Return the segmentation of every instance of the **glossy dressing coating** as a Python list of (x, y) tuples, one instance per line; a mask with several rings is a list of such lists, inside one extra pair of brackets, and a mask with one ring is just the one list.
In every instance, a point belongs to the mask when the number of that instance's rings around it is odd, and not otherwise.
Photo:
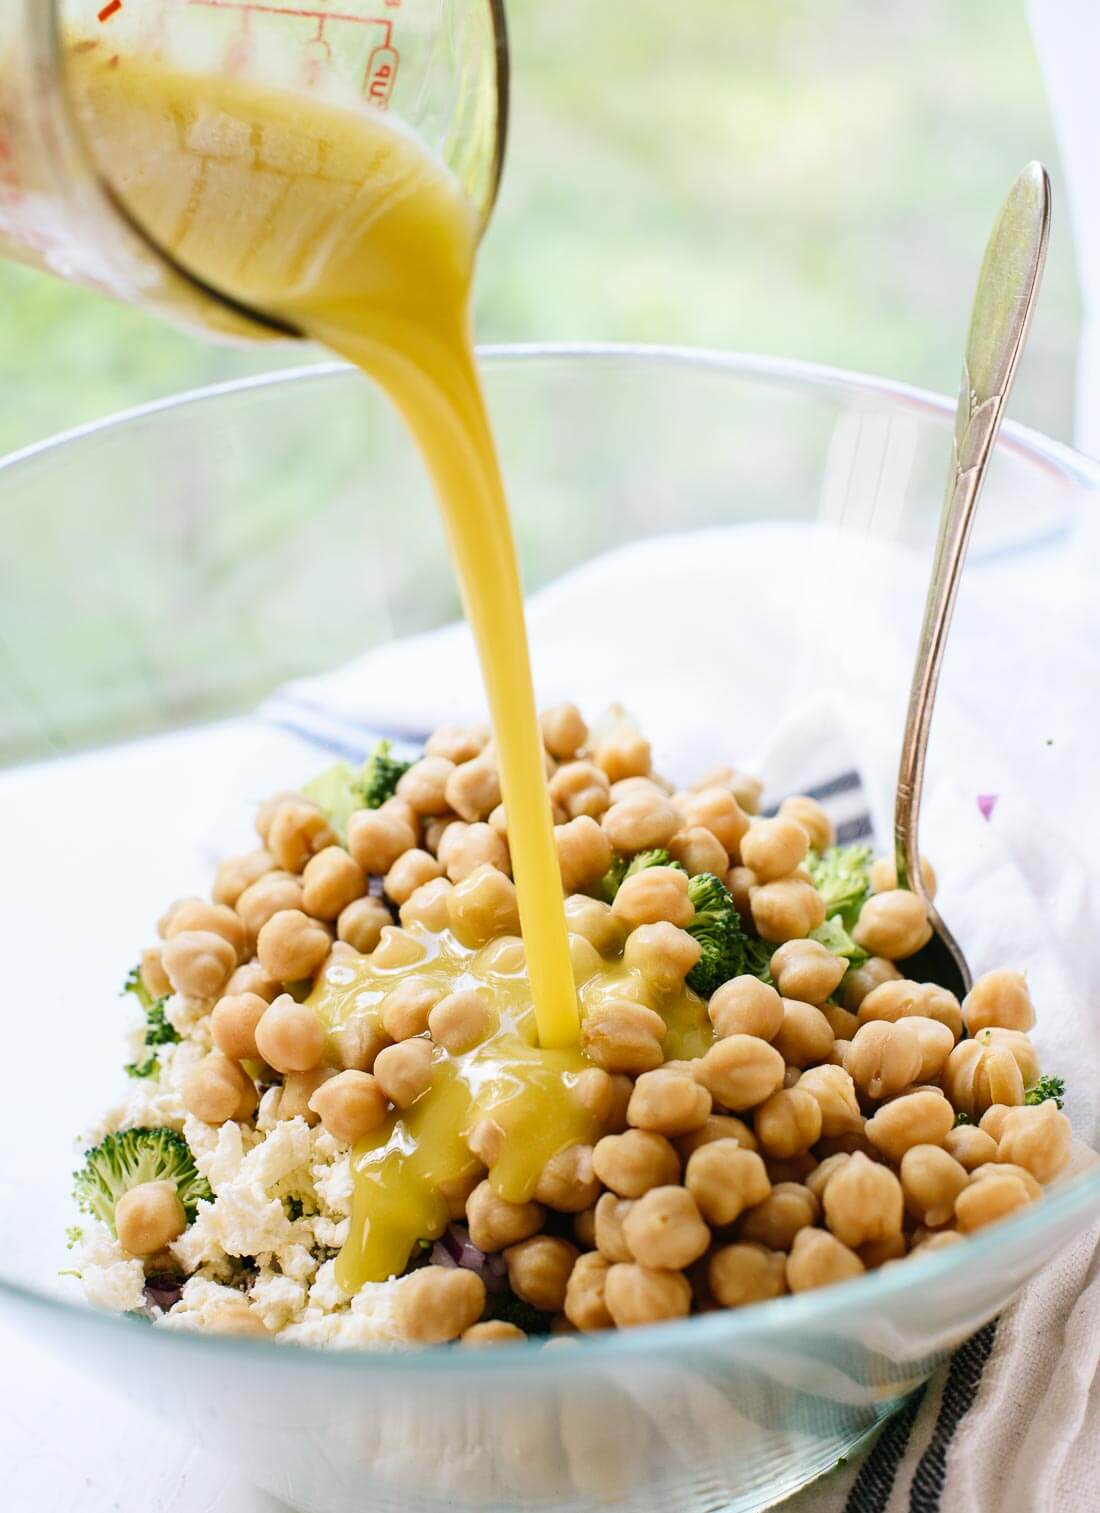
[[(534, 1018), (521, 940), (505, 936), (480, 948), (466, 948), (448, 931), (436, 935), (417, 925), (400, 933), (408, 961), (400, 967), (377, 967), (370, 958), (335, 958), (324, 970), (309, 1001), (333, 1033), (358, 1016), (380, 1024), (382, 999), (400, 981), (411, 976), (444, 992), (478, 987), (492, 1004), (496, 1024), (487, 1041), (458, 1057), (436, 1047), (431, 1085), (415, 1104), (355, 1147), (352, 1158), (355, 1188), (349, 1237), (337, 1261), (337, 1280), (348, 1291), (402, 1272), (417, 1241), (438, 1238), (448, 1222), (447, 1191), (462, 1190), (483, 1171), (462, 1137), (483, 1117), (492, 1117), (505, 1130), (501, 1156), (488, 1172), (491, 1184), (501, 1196), (516, 1203), (530, 1199), (546, 1161), (573, 1143), (592, 1143), (603, 1132), (597, 1121), (580, 1106), (572, 1091), (577, 1074), (590, 1064), (577, 1047), (548, 1051), (536, 1047)], [(658, 1008), (669, 1026), (664, 1043), (666, 1059), (699, 1056), (711, 1044), (712, 1032), (703, 1002), (687, 989), (656, 1001), (635, 972), (616, 961), (603, 961), (579, 987), (582, 1012), (606, 998), (644, 998)]]
[(410, 135), (355, 99), (331, 103), (312, 93), (275, 89), (236, 76), (186, 74), (147, 56), (119, 56), (94, 43), (75, 46), (68, 55), (73, 96), (101, 170), (135, 217), (183, 266), (244, 304), (268, 311), (352, 360), (378, 381), (405, 417), (432, 475), (483, 673), (495, 737), (518, 900), (542, 1045), (560, 1047), (577, 1043), (577, 1008), (568, 954), (562, 895), (530, 670), (520, 581), (507, 506), (473, 355), (468, 309), (477, 234), (474, 214), (451, 175)]

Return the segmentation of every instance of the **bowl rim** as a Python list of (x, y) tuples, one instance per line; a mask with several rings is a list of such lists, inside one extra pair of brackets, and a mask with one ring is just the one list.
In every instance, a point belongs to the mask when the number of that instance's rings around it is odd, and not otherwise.
[[(583, 342), (535, 342), (478, 344), (478, 360), (489, 368), (512, 361), (629, 361), (690, 367), (755, 378), (777, 385), (785, 384), (836, 391), (873, 400), (891, 400), (914, 412), (947, 419), (953, 417), (958, 399), (894, 379), (824, 364), (759, 354), (683, 345), (591, 341)], [(292, 366), (207, 385), (158, 398), (67, 429), (24, 446), (0, 458), (0, 474), (82, 440), (176, 409), (284, 385), (344, 377), (359, 372), (352, 364), (337, 360)], [(1031, 427), (1006, 418), (997, 445), (1040, 466), (1054, 476), (1091, 489), (1100, 487), (1100, 461)]]
[[(887, 1265), (852, 1280), (739, 1308), (724, 1309), (646, 1326), (566, 1336), (584, 1345), (583, 1352), (557, 1351), (537, 1368), (543, 1373), (553, 1362), (556, 1373), (569, 1375), (575, 1363), (582, 1370), (628, 1362), (641, 1355), (655, 1361), (694, 1351), (734, 1350), (749, 1343), (785, 1343), (815, 1327), (838, 1325), (842, 1315), (867, 1314), (894, 1299), (947, 1281), (955, 1272), (993, 1262), (1005, 1244), (1046, 1231), (1052, 1224), (1100, 1206), (1100, 1162), (1093, 1151), (1094, 1164), (1033, 1204), (946, 1249), (906, 1258), (905, 1265)], [(170, 1348), (254, 1354), (272, 1367), (276, 1360), (356, 1373), (359, 1377), (430, 1370), (463, 1377), (510, 1372), (544, 1350), (545, 1337), (472, 1351), (446, 1348), (339, 1348), (294, 1342), (213, 1335), (189, 1329), (147, 1329), (148, 1340), (173, 1342)], [(34, 1312), (111, 1332), (105, 1338), (120, 1338), (119, 1329), (134, 1341), (134, 1319), (47, 1294), (0, 1276), (0, 1302), (7, 1298)], [(993, 1308), (964, 1327), (961, 1339), (980, 1327), (997, 1309)], [(987, 1269), (996, 1278), (996, 1264)]]
[[(993, 1260), (1003, 1245), (1042, 1232), (1052, 1224), (1100, 1206), (1100, 1160), (1089, 1171), (1077, 1175), (1036, 1204), (967, 1239), (967, 1244), (909, 1259), (905, 1266), (886, 1267), (836, 1286), (785, 1296), (744, 1309), (727, 1309), (639, 1328), (570, 1336), (584, 1343), (583, 1352), (557, 1351), (537, 1369), (557, 1376), (645, 1356), (656, 1360), (703, 1348), (732, 1348), (750, 1341), (780, 1341), (838, 1315), (869, 1311), (893, 1298), (944, 1281), (964, 1266)], [(899, 381), (826, 365), (764, 355), (671, 345), (603, 342), (533, 342), (479, 345), (478, 356), (489, 368), (512, 361), (621, 361), (682, 366), (896, 402), (917, 413), (951, 419), (957, 400)], [(160, 1329), (146, 1333), (160, 1347), (257, 1357), (271, 1366), (278, 1360), (367, 1376), (424, 1371), (464, 1376), (512, 1373), (544, 1348), (541, 1340), (474, 1351), (438, 1349), (399, 1350), (343, 1349), (302, 1344), (289, 1351), (278, 1342)], [(78, 442), (175, 409), (275, 387), (347, 377), (358, 372), (351, 364), (329, 361), (270, 371), (166, 396), (72, 428), (19, 449), (0, 460), (0, 475)], [(1061, 442), (1013, 421), (1005, 421), (998, 444), (1067, 483), (1093, 489), (1100, 487), (1100, 462)], [(136, 1338), (132, 1320), (38, 1290), (0, 1275), (0, 1298), (53, 1318), (111, 1332), (106, 1338)]]

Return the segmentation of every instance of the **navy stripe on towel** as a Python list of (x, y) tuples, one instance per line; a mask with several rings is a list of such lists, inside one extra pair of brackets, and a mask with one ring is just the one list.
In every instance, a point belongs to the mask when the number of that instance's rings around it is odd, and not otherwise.
[(892, 1494), (898, 1470), (907, 1450), (912, 1430), (926, 1393), (926, 1383), (912, 1393), (901, 1410), (889, 1420), (861, 1468), (847, 1500), (845, 1513), (884, 1513)]
[(931, 1439), (916, 1468), (910, 1492), (910, 1513), (939, 1513), (946, 1474), (946, 1458), (957, 1429), (972, 1405), (979, 1390), (984, 1372), (995, 1342), (997, 1321), (993, 1319), (959, 1349), (953, 1357), (944, 1390), (939, 1416)]

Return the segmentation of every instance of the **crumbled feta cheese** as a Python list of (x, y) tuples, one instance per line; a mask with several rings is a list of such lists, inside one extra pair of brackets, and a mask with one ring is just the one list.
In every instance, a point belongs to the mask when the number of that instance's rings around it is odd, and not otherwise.
[(209, 1021), (208, 1017), (213, 1005), (210, 1001), (176, 993), (167, 999), (165, 1006), (165, 1017), (181, 1036), (188, 1038), (196, 1038), (207, 1047), (210, 1043)]
[(74, 1257), (74, 1269), (78, 1270), (85, 1294), (92, 1305), (109, 1311), (126, 1312), (139, 1308), (144, 1304), (144, 1269), (141, 1262), (128, 1255), (104, 1226), (95, 1223), (86, 1229)]
[(202, 1277), (193, 1277), (184, 1285), (179, 1302), (166, 1314), (155, 1320), (156, 1327), (189, 1330), (200, 1330), (208, 1326), (225, 1302), (241, 1303), (242, 1295), (239, 1291)]
[(330, 1312), (348, 1303), (349, 1296), (335, 1279), (335, 1261), (326, 1261), (319, 1269), (309, 1292), (310, 1306)]
[(181, 1096), (183, 1083), (189, 1071), (205, 1054), (203, 1048), (192, 1040), (159, 1047), (160, 1070), (156, 1078), (128, 1079), (125, 1098), (108, 1110), (87, 1136), (88, 1144), (98, 1143), (106, 1134), (125, 1128), (145, 1126), (152, 1127), (166, 1126), (182, 1131), (186, 1116)]
[(342, 1156), (330, 1164), (314, 1163), (310, 1169), (313, 1187), (322, 1206), (333, 1214), (343, 1217), (350, 1215), (354, 1190), (354, 1180), (351, 1168), (351, 1156), (346, 1147)]
[(257, 1280), (250, 1290), (249, 1296), (266, 1327), (272, 1332), (276, 1332), (286, 1326), (304, 1308), (306, 1300), (306, 1289), (298, 1282), (286, 1276), (273, 1273), (268, 1273)]
[(282, 1273), (298, 1282), (307, 1282), (318, 1269), (318, 1260), (304, 1244), (290, 1244), (279, 1253), (278, 1259)]

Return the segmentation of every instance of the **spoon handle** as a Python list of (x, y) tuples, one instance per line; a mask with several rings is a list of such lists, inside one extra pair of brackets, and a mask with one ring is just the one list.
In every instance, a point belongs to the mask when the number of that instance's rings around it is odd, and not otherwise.
[(966, 972), (961, 952), (929, 900), (919, 865), (918, 823), (931, 718), (947, 639), (980, 491), (1029, 327), (1046, 255), (1050, 223), (1050, 180), (1042, 165), (1033, 161), (1018, 175), (998, 216), (985, 251), (973, 304), (954, 432), (953, 463), (946, 492), (911, 687), (897, 784), (894, 833), (898, 887), (910, 888), (924, 901), (932, 922)]

